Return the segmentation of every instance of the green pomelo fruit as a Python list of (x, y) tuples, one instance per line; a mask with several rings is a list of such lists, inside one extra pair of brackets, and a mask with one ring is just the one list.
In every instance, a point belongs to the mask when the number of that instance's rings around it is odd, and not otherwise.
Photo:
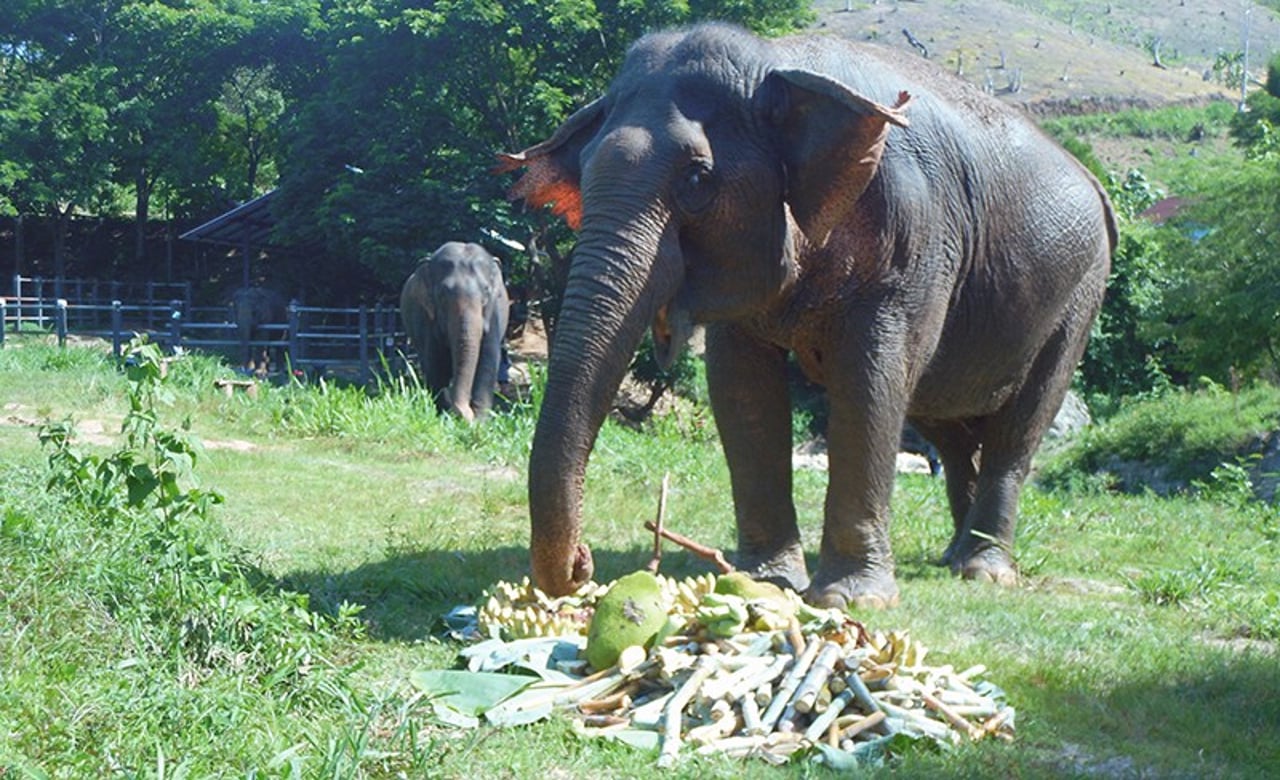
[(780, 587), (772, 583), (757, 581), (745, 573), (735, 571), (718, 577), (714, 589), (716, 593), (738, 596), (748, 601), (767, 601), (774, 610), (788, 615), (794, 613), (794, 603)]
[(666, 623), (667, 613), (659, 582), (653, 574), (642, 570), (617, 579), (597, 604), (589, 626), (585, 655), (591, 666), (598, 670), (613, 666), (624, 649), (631, 645), (648, 646)]

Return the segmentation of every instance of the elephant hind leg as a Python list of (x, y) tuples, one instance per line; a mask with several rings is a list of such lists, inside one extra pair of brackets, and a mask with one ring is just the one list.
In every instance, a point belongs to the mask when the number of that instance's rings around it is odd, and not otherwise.
[(1093, 315), (1088, 306), (1081, 306), (1053, 335), (1040, 352), (1020, 390), (996, 413), (982, 420), (980, 457), (973, 499), (953, 546), (949, 563), (953, 571), (965, 578), (992, 581), (1004, 585), (1016, 584), (1017, 576), (1012, 553), (1019, 497), (1036, 451), (1067, 393), (1075, 367), (1083, 353)]
[(981, 457), (981, 451), (978, 433), (982, 421), (970, 420), (952, 421), (920, 420), (913, 418), (910, 423), (935, 447), (942, 464), (945, 477), (948, 501), (953, 521), (953, 535), (938, 565), (951, 565), (964, 534), (967, 520), (977, 492), (977, 483)]

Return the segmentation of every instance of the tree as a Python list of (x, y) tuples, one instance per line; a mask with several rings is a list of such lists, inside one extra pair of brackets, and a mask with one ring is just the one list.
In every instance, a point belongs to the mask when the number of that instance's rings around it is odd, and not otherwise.
[(491, 238), (491, 231), (541, 249), (542, 256), (562, 257), (572, 237), (544, 214), (514, 213), (504, 194), (509, 182), (490, 173), (496, 152), (521, 148), (549, 135), (567, 115), (604, 90), (632, 40), (650, 29), (709, 17), (741, 22), (767, 32), (788, 29), (808, 17), (807, 3), (785, 0), (695, 2), (635, 0), (443, 0), (430, 4), (393, 0), (379, 4), (356, 0), (331, 0), (324, 12), (327, 81), (318, 81), (289, 121), (287, 159), (281, 173), (281, 237), (285, 240), (318, 240), (337, 258), (326, 262), (336, 272), (354, 257), (390, 289), (402, 282), (415, 260), (448, 239), (476, 240), (507, 261), (506, 274), (517, 280), (556, 275), (528, 252), (516, 254)]
[(41, 214), (54, 217), (57, 225), (54, 235), (53, 262), (55, 275), (64, 276), (66, 225), (76, 209), (100, 210), (109, 208), (116, 192), (111, 184), (110, 129), (103, 94), (109, 94), (108, 71), (92, 67), (68, 74), (32, 78), (0, 105), (0, 124), (6, 128), (0, 136), (0, 184), (5, 208), (16, 214)]
[(1171, 322), (1170, 334), (1177, 344), (1176, 363), (1191, 374), (1208, 376), (1221, 384), (1230, 383), (1232, 375), (1280, 380), (1280, 156), (1263, 157), (1247, 160), (1240, 167), (1218, 171), (1181, 224), (1182, 230), (1171, 239), (1169, 251), (1186, 258), (1186, 265), (1169, 295)]
[[(131, 210), (137, 223), (136, 258), (143, 262), (145, 228), (157, 195), (171, 213), (225, 203), (226, 182), (243, 178), (225, 173), (227, 165), (244, 164), (251, 189), (268, 154), (261, 124), (235, 138), (251, 145), (244, 155), (228, 154), (227, 141), (215, 131), (233, 109), (230, 99), (217, 103), (228, 83), (252, 70), (272, 72), (277, 51), (294, 52), (288, 37), (306, 34), (317, 0), (111, 0), (11, 0), (0, 15), (0, 76), (6, 88), (0, 106), (8, 121), (0, 125), (0, 149), (10, 152), (0, 170), (1, 199), (15, 212), (68, 214), (91, 207), (100, 214)], [(239, 115), (263, 92), (242, 91)], [(132, 209), (112, 201), (124, 192), (132, 199)]]

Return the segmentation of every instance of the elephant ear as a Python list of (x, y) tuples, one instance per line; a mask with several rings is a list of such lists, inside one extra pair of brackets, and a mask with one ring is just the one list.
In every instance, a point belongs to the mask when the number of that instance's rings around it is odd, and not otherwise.
[(523, 199), (530, 208), (538, 208), (549, 204), (553, 213), (564, 218), (569, 226), (576, 231), (581, 227), (582, 203), (580, 188), (581, 174), (579, 156), (586, 143), (595, 135), (604, 114), (604, 98), (600, 98), (571, 115), (550, 139), (513, 154), (499, 153), (495, 172), (502, 173), (524, 168), (525, 172), (511, 189), (508, 196), (514, 199)]
[(909, 123), (903, 110), (911, 98), (907, 92), (900, 92), (896, 104), (891, 107), (872, 101), (832, 78), (811, 71), (783, 69), (772, 71), (762, 84), (758, 99), (763, 102), (766, 117), (779, 134), (781, 152), (786, 165), (786, 199), (805, 237), (819, 245), (824, 244), (833, 228), (847, 216), (874, 176), (884, 150), (891, 124), (905, 128)]

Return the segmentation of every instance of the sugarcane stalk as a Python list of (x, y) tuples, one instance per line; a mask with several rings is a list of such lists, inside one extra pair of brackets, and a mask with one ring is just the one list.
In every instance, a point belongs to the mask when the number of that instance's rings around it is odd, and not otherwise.
[(844, 676), (849, 689), (852, 691), (855, 699), (869, 714), (873, 714), (881, 710), (880, 706), (859, 674), (855, 672), (851, 672)]
[(737, 730), (740, 721), (731, 706), (725, 700), (718, 700), (712, 708), (710, 715), (712, 722), (690, 729), (685, 737), (687, 741), (694, 744), (704, 744), (727, 737)]
[(761, 718), (761, 727), (767, 732), (772, 731), (778, 722), (796, 690), (820, 649), (820, 644), (812, 641), (804, 650), (783, 680), (774, 697)]
[(739, 698), (739, 705), (743, 723), (743, 732), (748, 735), (760, 735), (761, 719), (760, 710), (753, 691), (748, 690)]
[(886, 716), (883, 711), (877, 711), (841, 729), (840, 734), (841, 745), (845, 739), (852, 740), (861, 733), (878, 725), (885, 720)]
[(926, 707), (940, 714), (957, 730), (975, 740), (979, 739), (983, 736), (983, 732), (927, 691), (921, 691), (921, 698)]
[(681, 746), (682, 714), (683, 710), (696, 694), (699, 688), (715, 668), (713, 658), (704, 656), (699, 659), (690, 675), (683, 684), (668, 701), (663, 713), (661, 746), (658, 764), (660, 768), (671, 768), (676, 760)]
[(929, 718), (919, 711), (903, 708), (888, 702), (881, 701), (881, 707), (886, 715), (898, 718), (905, 722), (908, 726), (914, 727), (926, 735), (939, 739), (946, 739), (954, 733), (948, 724)]
[(753, 691), (762, 685), (775, 679), (781, 675), (791, 660), (790, 655), (781, 655), (770, 660), (756, 659), (756, 663), (744, 667), (726, 677), (711, 679), (704, 686), (702, 692), (708, 699), (720, 699), (737, 690)]
[(766, 745), (767, 738), (761, 734), (753, 736), (730, 736), (712, 741), (698, 747), (697, 752), (701, 755), (709, 755), (718, 753), (727, 755), (731, 757), (746, 757)]
[(688, 550), (698, 556), (715, 564), (721, 572), (725, 574), (733, 572), (734, 568), (727, 560), (722, 551), (703, 545), (677, 533), (664, 528), (659, 528), (653, 521), (645, 521), (644, 528)]
[(805, 739), (815, 743), (826, 732), (843, 710), (853, 702), (854, 694), (850, 689), (846, 689), (834, 698), (828, 708), (814, 719), (804, 733)]
[(831, 641), (822, 642), (821, 647), (810, 668), (796, 690), (793, 697), (793, 706), (797, 712), (806, 713), (811, 711), (822, 687), (825, 685), (833, 672), (842, 651), (841, 645)]
[(798, 619), (793, 616), (788, 622), (787, 629), (787, 637), (792, 646), (793, 652), (797, 657), (803, 653), (806, 645), (806, 641), (801, 630)]
[(657, 573), (660, 565), (662, 554), (661, 540), (665, 518), (667, 498), (669, 483), (669, 472), (665, 472), (663, 477), (657, 510), (654, 525), (654, 546), (652, 558), (645, 568), (652, 573)]

